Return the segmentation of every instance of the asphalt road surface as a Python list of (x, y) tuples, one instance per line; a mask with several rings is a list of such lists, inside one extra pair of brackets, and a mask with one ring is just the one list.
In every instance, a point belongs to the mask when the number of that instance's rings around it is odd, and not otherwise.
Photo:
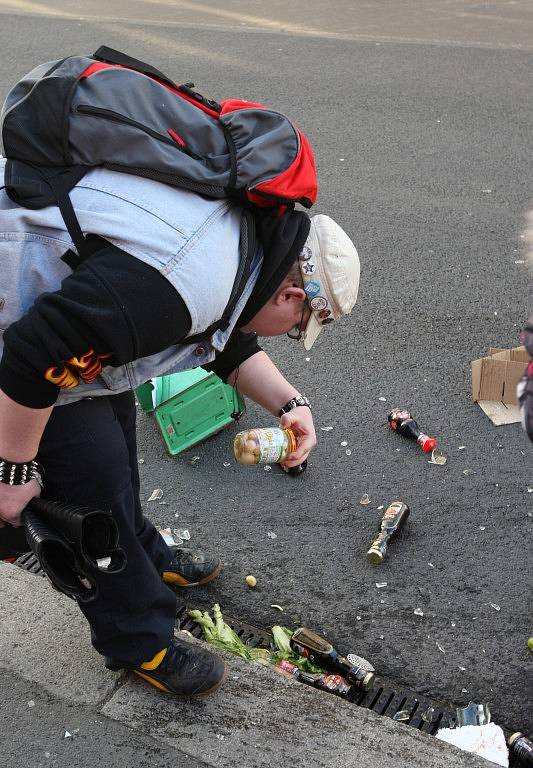
[[(211, 588), (190, 595), (191, 602), (208, 607), (218, 600), (226, 612), (260, 626), (306, 623), (328, 634), (342, 650), (367, 655), (380, 671), (420, 691), (452, 702), (489, 701), (496, 722), (533, 732), (531, 656), (525, 643), (532, 632), (531, 607), (532, 447), (518, 425), (495, 428), (470, 397), (470, 361), (485, 355), (490, 346), (513, 347), (531, 305), (531, 276), (524, 261), (524, 212), (533, 202), (531, 170), (531, 91), (533, 56), (533, 8), (528, 0), (482, 2), (270, 2), (174, 2), (162, 0), (95, 2), (0, 0), (1, 92), (37, 63), (107, 44), (148, 60), (180, 81), (191, 81), (216, 99), (231, 96), (264, 101), (290, 114), (308, 135), (315, 149), (321, 188), (316, 211), (332, 214), (352, 234), (363, 264), (360, 298), (351, 318), (327, 329), (310, 353), (285, 337), (264, 344), (289, 379), (313, 401), (319, 441), (306, 475), (294, 480), (277, 471), (237, 466), (232, 460), (233, 428), (178, 457), (168, 458), (152, 420), (141, 414), (139, 430), (143, 499), (156, 487), (165, 490), (162, 500), (145, 504), (146, 512), (158, 525), (190, 529), (193, 545), (220, 553), (227, 567)], [(364, 557), (380, 519), (379, 507), (399, 497), (411, 506), (411, 518), (382, 568), (373, 570)], [(431, 465), (417, 447), (393, 434), (386, 425), (387, 410), (399, 405), (411, 409), (424, 429), (436, 436), (449, 462), (444, 466)], [(271, 425), (277, 421), (251, 404), (239, 426)], [(243, 577), (255, 574), (258, 588), (250, 592)], [(366, 492), (372, 503), (358, 503)]]

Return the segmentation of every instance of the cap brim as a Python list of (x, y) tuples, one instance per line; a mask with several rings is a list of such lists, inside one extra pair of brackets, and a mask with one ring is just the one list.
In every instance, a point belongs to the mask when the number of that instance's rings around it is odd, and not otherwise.
[(307, 325), (305, 329), (305, 334), (303, 342), (305, 350), (310, 350), (323, 328), (316, 318), (314, 312), (312, 312), (308, 321)]

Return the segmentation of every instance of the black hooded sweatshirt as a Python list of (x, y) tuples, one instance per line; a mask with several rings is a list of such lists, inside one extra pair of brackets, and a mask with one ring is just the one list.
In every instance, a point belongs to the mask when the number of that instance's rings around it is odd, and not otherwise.
[[(72, 381), (72, 376), (60, 377), (79, 370), (73, 360), (88, 362), (93, 379), (104, 365), (120, 366), (186, 341), (191, 325), (191, 319), (185, 303), (177, 291), (157, 270), (109, 243), (87, 259), (63, 281), (59, 291), (40, 295), (30, 309), (4, 332), (4, 354), (0, 362), (0, 387), (10, 398), (27, 407), (44, 408), (55, 404), (63, 382)], [(254, 289), (224, 350), (205, 369), (214, 371), (225, 381), (231, 372), (260, 349), (255, 334), (245, 334), (237, 329), (249, 321), (275, 292), (304, 246), (310, 227), (309, 217), (302, 211), (289, 211), (277, 218), (270, 212), (255, 211), (256, 232), (264, 252), (263, 267)], [(54, 370), (55, 384), (44, 374)]]

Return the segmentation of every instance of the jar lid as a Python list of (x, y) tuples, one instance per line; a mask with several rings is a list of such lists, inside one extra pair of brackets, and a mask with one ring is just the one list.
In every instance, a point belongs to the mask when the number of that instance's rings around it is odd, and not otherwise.
[(296, 450), (297, 446), (297, 440), (295, 435), (292, 429), (288, 428), (284, 430), (288, 436), (289, 440), (289, 453), (293, 453)]

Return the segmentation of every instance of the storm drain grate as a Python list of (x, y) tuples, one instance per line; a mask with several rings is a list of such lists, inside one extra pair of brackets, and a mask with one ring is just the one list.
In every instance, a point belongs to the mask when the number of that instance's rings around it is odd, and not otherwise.
[(45, 577), (47, 577), (45, 573), (42, 569), (39, 562), (38, 558), (34, 554), (30, 552), (22, 555), (17, 558), (13, 564), (31, 573)]
[[(439, 702), (430, 699), (403, 687), (399, 689), (394, 682), (386, 678), (376, 675), (374, 690), (366, 692), (356, 692), (351, 701), (355, 704), (373, 711), (379, 715), (391, 718), (429, 734), (434, 735), (440, 727), (452, 727), (455, 723), (455, 714), (453, 710)], [(224, 619), (238, 635), (244, 643), (252, 647), (270, 648), (272, 637), (270, 633), (224, 614)], [(188, 611), (194, 607), (182, 604), (177, 610), (176, 628), (189, 631), (197, 639), (202, 639), (202, 630), (200, 625), (188, 616)], [(37, 557), (32, 553), (26, 553), (18, 558), (14, 564), (33, 574), (45, 576)]]
[[(394, 682), (386, 678), (376, 675), (374, 689), (368, 692), (358, 691), (350, 701), (359, 706), (372, 710), (377, 714), (391, 718), (434, 736), (440, 727), (453, 727), (455, 723), (455, 712), (441, 703), (404, 688), (398, 689)], [(245, 643), (253, 647), (270, 647), (272, 638), (270, 633), (224, 614), (224, 619)], [(187, 615), (192, 606), (183, 605), (177, 611), (177, 628), (188, 631), (196, 638), (202, 638), (202, 628)]]

